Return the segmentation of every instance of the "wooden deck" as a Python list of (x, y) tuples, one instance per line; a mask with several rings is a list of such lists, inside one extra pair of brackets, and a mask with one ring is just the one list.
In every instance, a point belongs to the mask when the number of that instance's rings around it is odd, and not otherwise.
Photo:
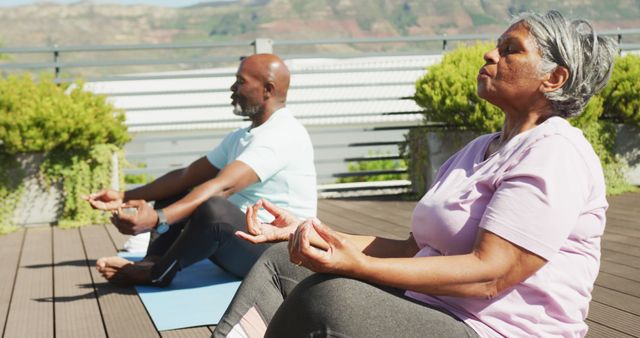
[[(119, 288), (109, 285), (92, 268), (97, 257), (114, 254), (124, 243), (125, 237), (117, 233), (112, 226), (91, 226), (76, 230), (61, 230), (57, 228), (34, 228), (0, 237), (0, 255), (3, 261), (0, 265), (0, 327), (4, 337), (159, 337), (210, 337), (211, 328), (205, 327), (159, 332), (155, 328), (133, 288)], [(608, 223), (603, 242), (603, 253), (601, 269), (593, 294), (588, 322), (590, 329), (588, 337), (640, 337), (640, 192), (610, 198), (611, 207), (608, 213)], [(407, 236), (410, 217), (415, 202), (394, 200), (320, 200), (319, 217), (336, 228), (347, 232), (383, 235), (402, 238)]]

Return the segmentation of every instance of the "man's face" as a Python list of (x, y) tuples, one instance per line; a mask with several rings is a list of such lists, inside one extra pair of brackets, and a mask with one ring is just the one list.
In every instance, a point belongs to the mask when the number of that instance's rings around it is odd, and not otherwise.
[(231, 87), (232, 94), (231, 96), (234, 115), (251, 117), (262, 112), (264, 99), (263, 95), (264, 87), (263, 83), (254, 76), (251, 71), (251, 64), (247, 64), (246, 60), (241, 63), (241, 64), (236, 74), (236, 81)]

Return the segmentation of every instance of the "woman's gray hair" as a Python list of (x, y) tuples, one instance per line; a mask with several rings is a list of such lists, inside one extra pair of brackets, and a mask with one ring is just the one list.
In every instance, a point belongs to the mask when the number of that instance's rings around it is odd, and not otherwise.
[(531, 13), (522, 13), (515, 18), (513, 22), (524, 22), (537, 44), (542, 57), (540, 68), (541, 74), (547, 74), (555, 70), (559, 66), (565, 67), (569, 73), (569, 77), (565, 84), (559, 89), (545, 94), (552, 104), (555, 114), (564, 117), (576, 116), (581, 113), (591, 97), (606, 86), (613, 69), (613, 60), (618, 51), (616, 42), (612, 38), (598, 36), (590, 23), (584, 20), (576, 20), (569, 22), (558, 11), (550, 11), (543, 15)]

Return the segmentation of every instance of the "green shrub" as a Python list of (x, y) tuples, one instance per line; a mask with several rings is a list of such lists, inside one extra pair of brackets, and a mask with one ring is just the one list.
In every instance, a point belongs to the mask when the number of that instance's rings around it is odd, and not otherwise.
[(444, 55), (442, 62), (429, 67), (427, 73), (416, 82), (416, 90), (414, 99), (418, 105), (424, 108), (425, 122), (430, 123), (435, 122), (461, 129), (468, 129), (483, 132), (493, 132), (501, 129), (504, 118), (502, 111), (479, 97), (476, 91), (476, 77), (480, 68), (484, 63), (482, 55), (494, 45), (488, 43), (480, 43), (469, 47), (460, 47), (449, 53)]
[(618, 57), (610, 80), (608, 86), (604, 89), (600, 95), (603, 99), (603, 117), (615, 121), (615, 122), (640, 126), (640, 56), (631, 54), (622, 57)]
[[(370, 171), (387, 170), (406, 169), (407, 167), (404, 159), (397, 160), (389, 159), (378, 159), (380, 160), (358, 161), (348, 163), (348, 171), (351, 172)], [(338, 183), (369, 182), (393, 180), (408, 179), (408, 174), (383, 174), (379, 175), (342, 177), (337, 180)], [(378, 151), (370, 151), (368, 155), (370, 157), (374, 157), (387, 155), (389, 154)]]
[(59, 87), (48, 78), (35, 82), (28, 76), (17, 77), (13, 76), (0, 81), (0, 138), (3, 142), (3, 152), (10, 154), (35, 152), (68, 151), (88, 151), (93, 144), (111, 144), (122, 147), (130, 138), (124, 125), (124, 113), (115, 110), (103, 97), (84, 91), (81, 84), (76, 85), (66, 93), (64, 87)]
[[(479, 69), (484, 63), (483, 54), (494, 46), (489, 43), (479, 43), (473, 46), (460, 47), (444, 56), (441, 63), (429, 67), (427, 73), (417, 81), (414, 99), (418, 105), (424, 108), (424, 122), (429, 125), (438, 124), (457, 129), (477, 131), (483, 133), (494, 132), (500, 130), (505, 116), (501, 110), (478, 97), (476, 90), (476, 77)], [(640, 57), (630, 55), (617, 59), (610, 84), (600, 94), (593, 97), (581, 115), (569, 120), (573, 125), (581, 129), (600, 158), (604, 170), (608, 193), (612, 194), (627, 191), (634, 188), (624, 180), (625, 163), (613, 154), (616, 136), (615, 122), (640, 125), (640, 81)], [(410, 162), (412, 173), (418, 172)], [(415, 136), (407, 136), (407, 140), (415, 139)], [(421, 163), (424, 159), (418, 158)]]
[(16, 155), (27, 153), (45, 153), (45, 159), (40, 168), (43, 185), (60, 184), (63, 188), (64, 203), (59, 226), (73, 226), (106, 220), (105, 216), (91, 211), (87, 203), (80, 200), (80, 196), (111, 184), (112, 157), (115, 152), (121, 154), (121, 147), (130, 139), (124, 121), (124, 113), (116, 110), (103, 97), (84, 91), (82, 84), (76, 84), (71, 87), (58, 86), (49, 77), (35, 81), (29, 76), (11, 76), (0, 81), (0, 155), (13, 164), (0, 166), (0, 198), (3, 204), (10, 207), (0, 209), (0, 223), (7, 227), (11, 226), (10, 217), (21, 194), (21, 185), (11, 178), (20, 171), (15, 161)]

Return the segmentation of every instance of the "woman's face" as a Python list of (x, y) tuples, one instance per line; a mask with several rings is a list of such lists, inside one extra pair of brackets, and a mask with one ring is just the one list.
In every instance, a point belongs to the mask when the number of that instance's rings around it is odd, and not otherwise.
[(543, 77), (538, 70), (541, 59), (540, 53), (532, 36), (524, 23), (519, 22), (512, 25), (498, 40), (497, 47), (484, 54), (485, 65), (481, 68), (477, 77), (477, 91), (479, 96), (506, 111), (525, 111), (534, 104), (536, 100), (544, 99), (541, 89)]

